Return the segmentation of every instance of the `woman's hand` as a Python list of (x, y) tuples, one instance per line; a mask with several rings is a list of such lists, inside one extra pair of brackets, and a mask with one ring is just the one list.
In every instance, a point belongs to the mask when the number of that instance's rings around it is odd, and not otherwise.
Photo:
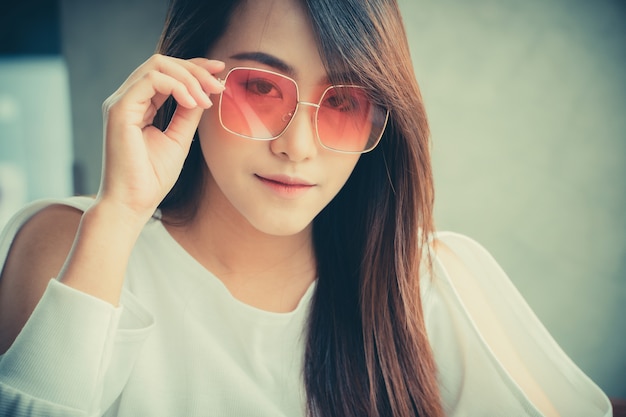
[[(224, 69), (224, 63), (200, 58), (187, 60), (155, 55), (142, 64), (104, 104), (105, 135), (103, 174), (97, 201), (83, 213), (63, 205), (51, 205), (32, 217), (20, 230), (11, 246), (0, 282), (0, 354), (10, 346), (39, 301), (52, 276), (56, 276), (63, 284), (118, 306), (128, 262), (138, 236), (156, 207), (177, 179), (203, 111), (212, 105), (208, 95), (220, 93), (224, 88), (212, 75)], [(170, 124), (164, 132), (151, 125), (157, 110), (172, 95), (178, 104)]]
[[(118, 90), (105, 101), (103, 109), (105, 123), (103, 173), (97, 202), (102, 203), (111, 203), (141, 219), (147, 220), (174, 184), (181, 170), (203, 111), (211, 107), (210, 94), (219, 94), (224, 86), (212, 75), (224, 70), (224, 63), (200, 58), (186, 60), (160, 55), (154, 55), (134, 71)], [(156, 113), (170, 95), (177, 101), (177, 107), (169, 125), (163, 132), (152, 125)]]

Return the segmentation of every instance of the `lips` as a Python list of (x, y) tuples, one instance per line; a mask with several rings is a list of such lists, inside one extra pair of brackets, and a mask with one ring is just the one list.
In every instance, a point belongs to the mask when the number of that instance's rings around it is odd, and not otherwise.
[(272, 176), (263, 176), (255, 174), (256, 177), (263, 181), (275, 183), (279, 185), (290, 186), (299, 187), (297, 186), (304, 187), (310, 187), (315, 185), (305, 180), (303, 180), (298, 178), (280, 175)]
[(279, 175), (262, 176), (255, 173), (255, 177), (258, 179), (273, 192), (281, 197), (288, 198), (297, 198), (316, 185), (312, 183), (299, 178), (287, 176)]

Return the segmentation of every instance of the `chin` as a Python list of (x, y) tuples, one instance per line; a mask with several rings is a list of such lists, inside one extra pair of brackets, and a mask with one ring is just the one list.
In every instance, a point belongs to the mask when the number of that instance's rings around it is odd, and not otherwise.
[(263, 221), (255, 222), (251, 222), (253, 227), (262, 233), (273, 236), (286, 237), (308, 232), (312, 223), (312, 218), (308, 222), (300, 219), (294, 220), (282, 218), (277, 219), (264, 219)]

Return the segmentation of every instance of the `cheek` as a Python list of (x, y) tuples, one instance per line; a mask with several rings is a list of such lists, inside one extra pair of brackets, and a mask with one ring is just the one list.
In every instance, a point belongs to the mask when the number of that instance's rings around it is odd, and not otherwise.
[(218, 119), (217, 109), (212, 108), (205, 111), (198, 126), (198, 135), (205, 163), (209, 170), (211, 176), (216, 180), (223, 177), (228, 177), (229, 166), (236, 164), (235, 159), (238, 154), (235, 141), (229, 140), (228, 134), (221, 126)]
[(328, 171), (330, 176), (333, 180), (335, 190), (335, 194), (339, 192), (346, 182), (352, 173), (361, 155), (357, 155), (335, 154), (326, 166), (331, 167)]
[(210, 138), (220, 134), (224, 130), (221, 126), (219, 121), (218, 110), (216, 104), (210, 108), (204, 111), (197, 129), (199, 137), (203, 145)]
[(217, 108), (215, 106), (205, 111), (200, 121), (198, 128), (198, 135), (205, 158), (205, 160), (211, 169), (212, 163), (221, 161), (232, 158), (231, 154), (237, 156), (236, 148), (239, 141), (233, 139), (229, 133), (223, 129), (219, 121)]

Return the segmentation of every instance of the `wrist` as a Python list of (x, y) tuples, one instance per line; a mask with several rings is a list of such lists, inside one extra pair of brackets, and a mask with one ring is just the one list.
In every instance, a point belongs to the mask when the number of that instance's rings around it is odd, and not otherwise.
[(139, 232), (150, 219), (154, 213), (154, 209), (147, 209), (139, 211), (129, 207), (127, 205), (99, 196), (97, 196), (92, 206), (85, 211), (86, 216), (93, 219), (98, 222), (109, 223), (112, 227), (116, 224), (120, 225), (124, 228), (127, 228), (129, 232)]
[(140, 215), (122, 205), (103, 199), (97, 199), (83, 214), (71, 252), (57, 278), (65, 284), (78, 290), (97, 297), (114, 305), (118, 304), (128, 261), (130, 257), (135, 244), (143, 228), (149, 217)]

